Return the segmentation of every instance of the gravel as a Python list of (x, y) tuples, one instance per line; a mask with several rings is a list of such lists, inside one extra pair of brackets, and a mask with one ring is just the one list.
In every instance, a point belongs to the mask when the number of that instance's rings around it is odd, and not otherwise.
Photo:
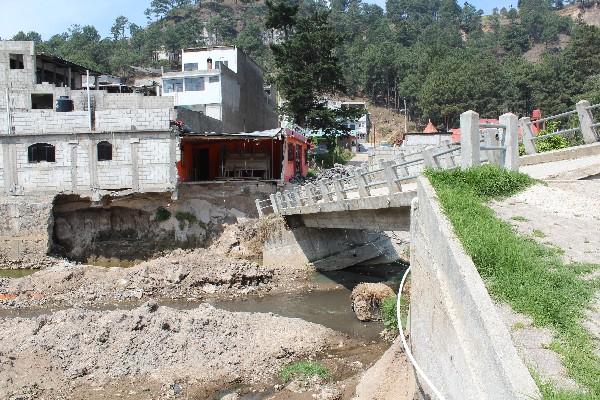
[(135, 379), (138, 387), (144, 387), (143, 381), (151, 382), (148, 387), (173, 387), (184, 392), (189, 388), (223, 387), (227, 384), (246, 384), (270, 382), (284, 364), (299, 358), (313, 356), (317, 352), (340, 342), (344, 338), (330, 329), (298, 319), (280, 317), (272, 314), (227, 312), (205, 304), (190, 310), (176, 310), (150, 302), (128, 311), (97, 311), (78, 309), (69, 309), (31, 319), (21, 318), (0, 319), (0, 331), (4, 332), (0, 340), (0, 392), (7, 398), (58, 398), (93, 387), (98, 390), (120, 379)]

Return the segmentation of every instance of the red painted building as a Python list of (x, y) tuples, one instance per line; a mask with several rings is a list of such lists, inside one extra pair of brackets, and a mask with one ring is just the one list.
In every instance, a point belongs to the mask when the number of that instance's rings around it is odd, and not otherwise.
[(193, 182), (219, 180), (279, 180), (283, 178), (287, 181), (291, 177), (299, 174), (305, 177), (308, 171), (306, 156), (308, 145), (305, 137), (299, 133), (289, 129), (278, 128), (270, 130), (247, 133), (199, 134), (181, 134), (181, 160), (178, 164), (179, 181), (184, 182)]

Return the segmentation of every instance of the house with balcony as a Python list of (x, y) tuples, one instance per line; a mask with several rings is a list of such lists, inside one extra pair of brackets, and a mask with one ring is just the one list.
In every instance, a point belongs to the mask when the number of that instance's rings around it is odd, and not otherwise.
[(278, 128), (278, 117), (276, 111), (275, 94), (273, 90), (266, 90), (262, 70), (253, 60), (237, 47), (231, 46), (208, 47), (183, 49), (181, 55), (181, 71), (165, 72), (162, 77), (162, 97), (172, 97), (176, 108), (189, 110), (202, 113), (205, 117), (220, 121), (220, 132), (250, 132)]

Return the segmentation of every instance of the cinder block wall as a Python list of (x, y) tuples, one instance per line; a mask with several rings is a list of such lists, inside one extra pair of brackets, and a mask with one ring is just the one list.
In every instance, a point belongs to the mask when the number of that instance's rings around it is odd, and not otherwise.
[[(14, 182), (22, 193), (45, 193), (49, 194), (66, 193), (88, 194), (95, 190), (106, 190), (127, 189), (143, 191), (166, 191), (175, 187), (177, 178), (175, 164), (180, 157), (178, 138), (169, 131), (147, 132), (84, 133), (74, 135), (66, 134), (20, 135), (0, 136), (0, 173), (2, 177), (0, 188), (3, 192), (8, 193)], [(43, 162), (29, 163), (28, 158), (28, 147), (36, 143), (45, 143), (55, 146), (55, 162)], [(112, 144), (112, 161), (98, 161), (97, 146), (100, 141), (107, 141)], [(16, 177), (6, 178), (10, 170), (15, 167), (10, 165), (10, 159), (16, 160)]]
[[(433, 383), (448, 400), (477, 399), (541, 399), (538, 388), (523, 362), (519, 357), (506, 327), (501, 320), (480, 276), (470, 258), (464, 251), (442, 211), (434, 191), (426, 177), (420, 177), (418, 181), (418, 203), (414, 206), (411, 221), (411, 263), (410, 332), (412, 352), (419, 365)], [(425, 392), (432, 396), (430, 388), (420, 381)]]

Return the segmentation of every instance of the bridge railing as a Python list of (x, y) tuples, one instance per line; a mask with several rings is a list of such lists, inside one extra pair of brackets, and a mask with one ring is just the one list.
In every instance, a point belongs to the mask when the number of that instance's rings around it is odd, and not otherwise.
[[(598, 135), (595, 128), (600, 127), (600, 122), (594, 123), (594, 110), (600, 109), (600, 104), (590, 105), (590, 101), (582, 100), (576, 104), (576, 109), (555, 115), (543, 118), (533, 121), (528, 117), (521, 118), (519, 122), (522, 132), (522, 141), (526, 154), (535, 154), (538, 152), (536, 142), (541, 139), (559, 135), (565, 136), (577, 133), (581, 133), (584, 144), (589, 144), (598, 141)], [(579, 126), (565, 129), (561, 129), (554, 132), (536, 136), (532, 126), (550, 121), (555, 121), (567, 118), (572, 118), (577, 115), (576, 123)]]
[[(447, 144), (426, 148), (423, 152), (406, 155), (400, 152), (394, 160), (382, 161), (375, 165), (364, 164), (359, 168), (348, 170), (349, 176), (338, 176), (306, 183), (272, 195), (270, 199), (272, 212), (281, 213), (297, 208), (325, 203), (342, 201), (348, 199), (387, 195), (392, 195), (403, 191), (403, 186), (411, 182), (422, 173), (424, 168), (438, 168), (447, 169), (472, 167), (486, 162), (494, 163), (512, 170), (518, 169), (518, 119), (513, 113), (500, 116), (500, 124), (479, 124), (479, 114), (473, 111), (467, 111), (461, 115), (461, 144)], [(267, 207), (257, 201), (257, 208), (261, 207), (259, 214)]]

